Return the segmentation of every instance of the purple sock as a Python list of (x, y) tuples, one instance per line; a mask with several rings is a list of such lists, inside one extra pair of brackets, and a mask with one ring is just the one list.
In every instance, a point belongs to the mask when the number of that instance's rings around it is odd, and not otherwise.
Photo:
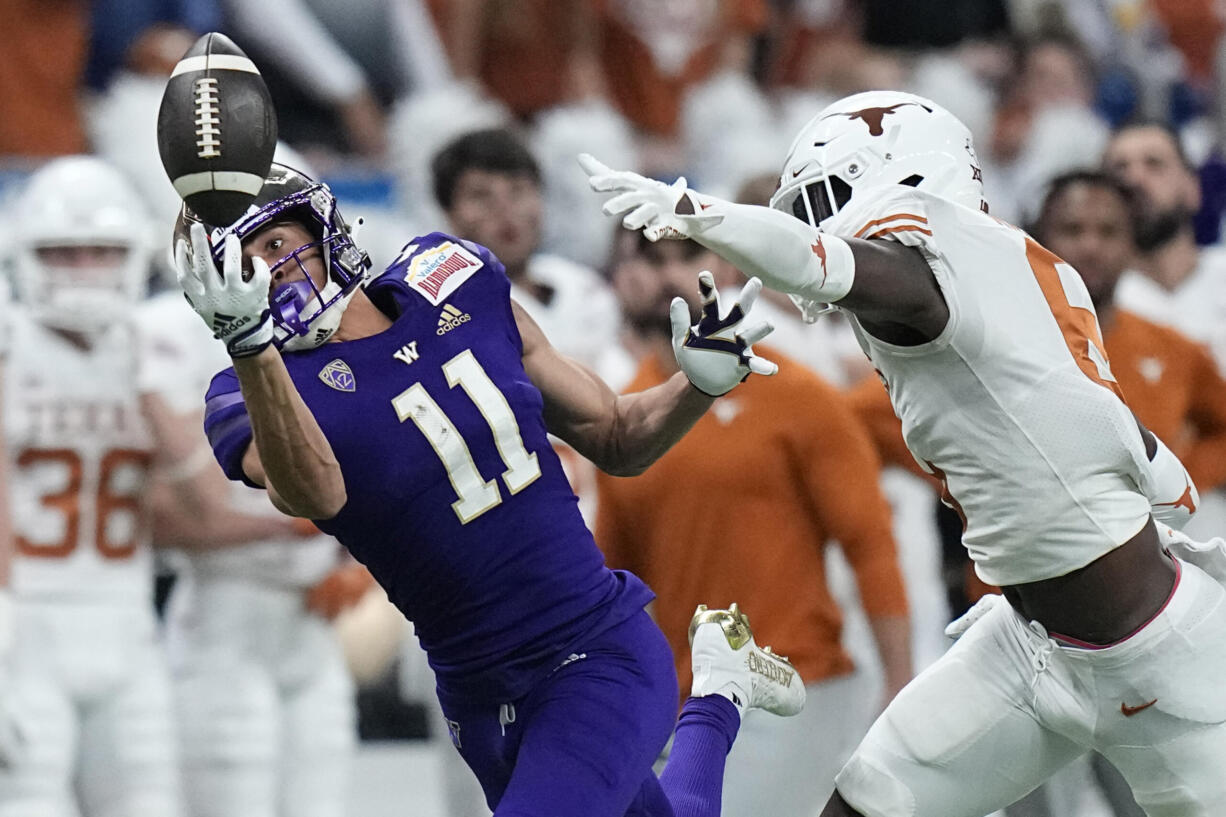
[(719, 694), (702, 697), (691, 697), (686, 700), (677, 723), (673, 745), (668, 762), (660, 778), (660, 782), (672, 806), (675, 817), (720, 817), (722, 788), (726, 756), (732, 745), (740, 726), (740, 716), (732, 703)]

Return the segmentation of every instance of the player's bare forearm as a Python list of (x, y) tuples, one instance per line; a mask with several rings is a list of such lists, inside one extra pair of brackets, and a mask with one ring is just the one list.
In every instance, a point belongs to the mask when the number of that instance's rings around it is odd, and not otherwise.
[(223, 483), (210, 501), (189, 505), (181, 500), (182, 494), (169, 484), (155, 483), (152, 496), (153, 540), (158, 547), (177, 548), (197, 551), (236, 546), (254, 542), (291, 538), (299, 534), (293, 529), (294, 521), (286, 517), (252, 515), (233, 511), (225, 501), (230, 487), (218, 470), (217, 476)]
[(638, 393), (619, 396), (593, 371), (558, 352), (519, 304), (511, 302), (523, 345), (523, 363), (527, 374), (543, 395), (546, 427), (603, 471), (618, 476), (629, 476), (642, 472), (682, 437), (711, 405), (713, 399), (694, 388), (684, 374), (678, 373), (664, 383)]
[(260, 477), (279, 500), (278, 507), (296, 516), (315, 519), (325, 519), (336, 516), (347, 500), (343, 476), (330, 445), (312, 414), (298, 393), (278, 352), (270, 347), (251, 357), (235, 359), (234, 364), (253, 430), (253, 444), (258, 454), (262, 475), (247, 474), (253, 478)]
[(677, 372), (667, 381), (645, 391), (618, 396), (615, 401), (614, 424), (608, 438), (608, 460), (612, 465), (601, 469), (616, 476), (631, 476), (641, 473), (662, 456), (687, 433), (715, 400), (695, 388), (683, 373)]
[(869, 622), (883, 667), (885, 690), (884, 696), (887, 704), (913, 677), (911, 651), (910, 625), (908, 616), (870, 616)]

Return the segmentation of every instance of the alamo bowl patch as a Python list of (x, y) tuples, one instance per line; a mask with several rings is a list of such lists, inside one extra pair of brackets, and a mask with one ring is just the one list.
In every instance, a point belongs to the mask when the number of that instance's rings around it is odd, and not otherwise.
[(446, 241), (438, 245), (424, 250), (410, 260), (404, 280), (437, 307), (462, 283), (483, 266), (481, 259), (457, 243)]
[(328, 386), (336, 390), (344, 392), (355, 392), (356, 382), (354, 374), (348, 365), (340, 359), (335, 359), (327, 364), (319, 373), (319, 378)]

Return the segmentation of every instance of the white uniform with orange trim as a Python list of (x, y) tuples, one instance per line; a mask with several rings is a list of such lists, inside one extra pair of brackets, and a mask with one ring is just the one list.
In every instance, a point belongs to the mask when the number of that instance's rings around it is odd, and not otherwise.
[[(921, 465), (939, 476), (966, 520), (965, 542), (984, 580), (1008, 585), (1058, 577), (1086, 565), (1135, 535), (1149, 520), (1150, 503), (1139, 487), (1147, 460), (1135, 422), (1117, 392), (1088, 295), (1077, 273), (1016, 228), (940, 197), (902, 186), (861, 192), (822, 228), (839, 236), (897, 240), (925, 254), (950, 310), (950, 322), (938, 338), (921, 346), (899, 347), (882, 342), (857, 325), (862, 346), (886, 382), (909, 448)], [(1195, 566), (1179, 561), (1181, 578), (1165, 608), (1139, 632), (1117, 644), (1097, 649), (1070, 647), (1002, 603), (972, 626), (950, 651), (909, 685), (880, 717), (838, 778), (839, 794), (867, 817), (978, 817), (1017, 800), (1060, 767), (1091, 748), (1101, 751), (1121, 769), (1151, 817), (1226, 815), (1226, 684), (1226, 589)]]
[[(345, 811), (351, 761), (356, 748), (356, 715), (352, 681), (337, 634), (330, 622), (306, 609), (306, 593), (338, 564), (339, 544), (323, 534), (316, 537), (268, 541), (188, 553), (170, 604), (167, 625), (177, 697), (186, 800), (192, 817), (341, 817)], [(157, 295), (139, 306), (138, 323), (146, 355), (141, 386), (159, 396), (195, 429), (202, 447), (207, 446), (198, 415), (211, 376), (231, 364), (223, 344), (217, 343), (177, 290)], [(230, 507), (239, 512), (280, 516), (264, 491), (233, 483), (230, 487)]]
[(80, 807), (89, 815), (178, 814), (180, 797), (170, 685), (152, 606), (152, 575), (145, 496), (153, 453), (150, 434), (140, 410), (135, 383), (137, 347), (127, 326), (114, 326), (84, 349), (13, 308), (13, 346), (5, 375), (4, 404), (16, 553), (11, 574), (17, 610), (17, 645), (14, 694), (27, 742), (24, 753), (11, 769), (0, 770), (0, 816), (7, 817), (75, 815)]

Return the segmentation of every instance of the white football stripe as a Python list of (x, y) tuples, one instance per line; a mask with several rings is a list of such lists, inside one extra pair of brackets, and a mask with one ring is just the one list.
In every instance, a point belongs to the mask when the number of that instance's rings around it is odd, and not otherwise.
[(214, 190), (245, 193), (253, 196), (259, 193), (264, 183), (264, 179), (256, 174), (233, 171), (208, 171), (182, 175), (173, 181), (173, 186), (182, 199), (203, 191)]
[(182, 74), (196, 71), (213, 70), (235, 70), (258, 74), (258, 70), (252, 61), (246, 57), (234, 55), (213, 54), (185, 58), (178, 63), (172, 71), (171, 78)]

